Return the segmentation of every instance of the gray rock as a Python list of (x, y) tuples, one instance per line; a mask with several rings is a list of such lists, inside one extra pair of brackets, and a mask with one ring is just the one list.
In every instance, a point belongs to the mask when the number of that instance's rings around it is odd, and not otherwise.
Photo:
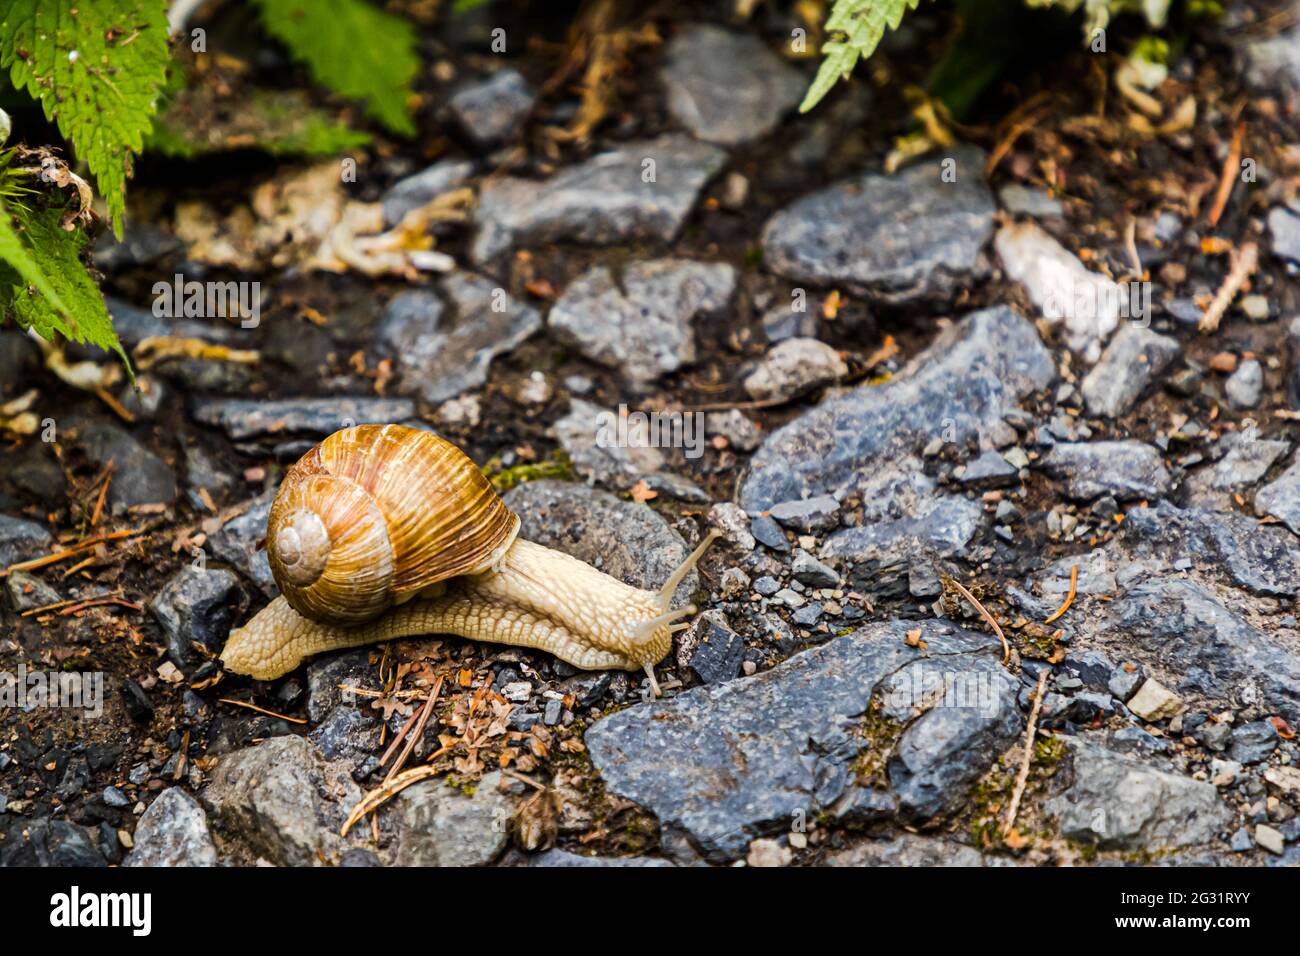
[[(692, 550), (661, 515), (647, 507), (618, 499), (611, 494), (573, 483), (544, 480), (518, 485), (503, 496), (503, 500), (521, 519), (521, 537), (570, 554), (632, 586), (650, 590), (659, 588)], [(698, 572), (693, 568), (678, 587), (672, 606), (676, 608), (688, 603), (699, 582)]]
[(1138, 508), (1130, 512), (1124, 524), (1125, 540), (1137, 557), (1155, 556), (1170, 561), (1189, 556), (1207, 568), (1217, 577), (1224, 578), (1254, 593), (1270, 596), (1294, 598), (1300, 585), (1300, 545), (1283, 528), (1262, 526), (1246, 515), (1214, 512), (1198, 509), (1180, 509), (1162, 500), (1153, 508)]
[(400, 180), (386, 191), (381, 198), (385, 224), (389, 227), (395, 226), (409, 212), (425, 205), (442, 194), (465, 185), (475, 171), (474, 163), (466, 160), (445, 159), (439, 161), (418, 173)]
[(644, 384), (696, 360), (692, 320), (696, 315), (722, 309), (731, 297), (735, 283), (735, 271), (730, 265), (677, 259), (662, 259), (632, 263), (617, 277), (608, 267), (597, 266), (575, 279), (551, 309), (548, 322), (560, 339), (577, 347), (588, 359), (620, 370), (627, 380)]
[(936, 496), (919, 501), (914, 513), (894, 518), (884, 518), (841, 530), (831, 535), (822, 546), (819, 557), (849, 566), (849, 576), (855, 587), (886, 596), (898, 596), (914, 571), (925, 570), (928, 577), (934, 576), (929, 566), (934, 558), (952, 556), (967, 546), (983, 525), (984, 513), (981, 503), (959, 496)]
[(76, 416), (68, 420), (62, 436), (65, 443), (76, 448), (99, 468), (113, 462), (114, 476), (105, 500), (114, 514), (124, 513), (130, 507), (147, 504), (173, 505), (179, 493), (175, 476), (163, 460), (145, 448), (129, 432), (109, 422)]
[(1171, 490), (1172, 480), (1156, 448), (1138, 441), (1127, 440), (1069, 443), (1057, 443), (1040, 461), (1040, 466), (1052, 476), (1066, 481), (1066, 492), (1072, 499), (1085, 501), (1109, 495), (1119, 500), (1162, 497)]
[(793, 577), (798, 581), (810, 587), (830, 588), (837, 587), (841, 580), (839, 575), (836, 571), (801, 549), (796, 549), (791, 567)]
[(956, 182), (943, 182), (944, 168), (939, 160), (924, 160), (894, 176), (862, 175), (795, 201), (770, 219), (762, 233), (765, 266), (781, 277), (797, 282), (840, 284), (894, 304), (928, 298), (949, 298), (961, 285), (988, 272), (980, 254), (993, 232), (995, 204), (983, 177), (984, 153), (963, 145), (947, 152), (956, 162)]
[(1246, 63), (1246, 76), (1253, 85), (1268, 88), (1272, 94), (1280, 84), (1284, 89), (1289, 86), (1293, 90), (1300, 89), (1300, 30), (1293, 26), (1279, 31), (1257, 34), (1253, 31), (1245, 32), (1246, 41), (1242, 47)]
[(192, 416), (198, 423), (222, 429), (230, 439), (238, 441), (263, 436), (295, 433), (323, 437), (343, 428), (363, 424), (387, 424), (406, 420), (416, 416), (415, 404), (406, 398), (334, 398), (305, 398), (261, 401), (238, 399), (201, 399), (194, 402), (191, 410)]
[(118, 241), (111, 229), (102, 233), (94, 244), (94, 263), (97, 269), (107, 273), (115, 273), (131, 267), (147, 266), (183, 251), (186, 246), (182, 240), (154, 226), (142, 223), (131, 223), (126, 226), (122, 239)]
[(962, 468), (959, 474), (955, 474), (956, 479), (962, 486), (978, 489), (1013, 486), (1019, 482), (1019, 469), (1006, 460), (1005, 456), (991, 449), (985, 451)]
[(32, 521), (3, 514), (0, 514), (0, 569), (50, 546), (52, 542), (52, 536), (44, 527)]
[(1293, 204), (1289, 206), (1278, 206), (1270, 210), (1267, 220), (1274, 254), (1278, 257), (1300, 263), (1300, 204)]
[(1149, 385), (1158, 379), (1180, 353), (1178, 341), (1132, 323), (1125, 323), (1102, 353), (1098, 363), (1083, 380), (1080, 389), (1090, 415), (1114, 418), (1126, 414)]
[(1061, 218), (1065, 212), (1061, 202), (1045, 191), (1015, 183), (1011, 183), (999, 188), (998, 199), (1003, 209), (1015, 215), (1024, 215), (1040, 219), (1047, 218)]
[(719, 435), (726, 439), (729, 445), (736, 450), (747, 452), (756, 449), (763, 439), (761, 429), (755, 422), (736, 409), (731, 409), (725, 412), (706, 412), (705, 420), (706, 432), (711, 435)]
[(1062, 836), (1108, 849), (1159, 851), (1207, 843), (1229, 822), (1232, 816), (1212, 785), (1155, 769), (1143, 763), (1076, 739), (1070, 743), (1073, 759), (1074, 784), (1060, 796), (1046, 802), (1046, 812), (1059, 818)]
[(1270, 721), (1257, 721), (1234, 727), (1231, 732), (1228, 755), (1231, 760), (1244, 765), (1254, 765), (1267, 759), (1278, 746), (1280, 739), (1276, 729)]
[(1247, 359), (1240, 364), (1224, 383), (1225, 394), (1233, 407), (1240, 410), (1250, 409), (1259, 404), (1264, 384), (1263, 367), (1257, 359)]
[(509, 822), (514, 810), (514, 799), (498, 789), (502, 774), (494, 772), (486, 775), (476, 784), (472, 795), (466, 795), (443, 780), (425, 780), (403, 790), (397, 801), (400, 818), (396, 862), (402, 866), (486, 866), (505, 849), (509, 834)]
[(657, 437), (650, 432), (649, 419), (626, 420), (626, 435), (620, 435), (618, 421), (614, 412), (581, 399), (570, 400), (570, 411), (553, 425), (553, 431), (577, 473), (591, 481), (624, 490), (642, 478), (659, 473), (665, 465), (664, 453), (654, 443)]
[(745, 647), (743, 638), (731, 628), (725, 615), (720, 610), (712, 609), (701, 613), (679, 639), (677, 658), (680, 667), (692, 669), (698, 677), (707, 684), (715, 684), (734, 679), (739, 673)]
[(1295, 534), (1300, 535), (1300, 458), (1274, 481), (1259, 489), (1255, 497), (1255, 509), (1257, 513), (1271, 516), (1280, 519)]
[[(499, 285), (481, 276), (460, 272), (448, 275), (439, 283), (443, 294), (453, 306), (455, 319), (445, 322), (442, 300), (424, 290), (401, 293), (390, 302), (377, 331), (377, 351), (393, 359), (398, 370), (398, 389), (404, 393), (415, 395), (434, 405), (486, 384), (492, 360), (517, 348), (543, 326), (539, 311), (509, 296)], [(390, 418), (395, 422), (411, 415)]]
[(472, 260), (484, 265), (514, 246), (569, 240), (599, 245), (642, 239), (668, 242), (677, 234), (705, 184), (721, 169), (726, 157), (721, 150), (675, 133), (649, 140), (623, 144), (542, 182), (507, 176), (482, 188), (475, 216), (479, 228), (471, 249)]
[(192, 866), (209, 867), (217, 865), (217, 854), (208, 826), (206, 814), (199, 802), (179, 787), (171, 787), (161, 792), (140, 818), (134, 834), (134, 848), (124, 865), (130, 867), (165, 867)]
[(822, 861), (822, 865), (834, 867), (981, 867), (986, 865), (984, 856), (972, 847), (938, 837), (902, 833), (887, 840), (868, 840), (850, 848), (828, 854)]
[(840, 503), (826, 493), (812, 498), (806, 498), (801, 501), (780, 501), (766, 510), (778, 524), (804, 532), (828, 531), (840, 524)]
[(242, 513), (224, 525), (207, 540), (206, 548), (216, 559), (230, 565), (255, 584), (268, 598), (279, 594), (264, 548), (259, 547), (265, 536), (269, 512), (274, 496), (270, 493), (245, 504)]
[(215, 652), (222, 647), (234, 622), (246, 610), (248, 602), (234, 573), (223, 569), (186, 566), (172, 577), (147, 607), (160, 623), (167, 642), (169, 658), (179, 667), (184, 667), (196, 660), (195, 643)]
[(771, 549), (784, 553), (790, 551), (790, 545), (780, 525), (770, 517), (761, 515), (750, 522), (749, 530), (756, 541)]
[[(15, 612), (19, 613), (36, 608), (45, 607), (63, 600), (59, 592), (34, 575), (19, 571), (10, 573), (4, 580), (10, 606)], [(0, 565), (5, 565), (6, 561), (0, 558)]]
[(1239, 491), (1254, 485), (1265, 476), (1269, 469), (1290, 450), (1289, 442), (1246, 437), (1241, 433), (1235, 433), (1225, 439), (1229, 448), (1221, 459), (1211, 467), (1202, 469), (1194, 474), (1186, 483), (1196, 497), (1208, 497), (1214, 492), (1230, 492)]
[(314, 745), (304, 738), (290, 735), (274, 737), (259, 744), (222, 757), (201, 797), (207, 807), (228, 829), (246, 843), (251, 850), (275, 864), (285, 866), (317, 866), (339, 856), (346, 844), (338, 835), (343, 822), (362, 794), (340, 764), (327, 763)]
[(446, 108), (448, 114), (481, 146), (494, 146), (515, 138), (532, 109), (536, 98), (536, 93), (517, 70), (506, 68), (498, 71), (489, 78), (464, 85), (450, 96)]
[(762, 401), (797, 397), (805, 393), (837, 382), (848, 375), (848, 367), (835, 349), (813, 338), (790, 338), (773, 346), (742, 383), (751, 398)]
[(1176, 677), (1176, 688), (1182, 696), (1201, 695), (1215, 702), (1239, 700), (1255, 695), (1271, 709), (1292, 721), (1300, 719), (1300, 657), (1219, 601), (1210, 591), (1191, 580), (1168, 578), (1141, 581), (1108, 606), (1105, 614), (1086, 629), (1095, 639)]
[(771, 670), (749, 678), (693, 689), (672, 699), (642, 704), (605, 717), (590, 728), (584, 739), (610, 792), (634, 800), (656, 814), (666, 837), (684, 836), (711, 859), (722, 861), (743, 857), (752, 837), (786, 829), (797, 814), (813, 815), (831, 806), (855, 786), (850, 766), (865, 742), (855, 729), (879, 684), (905, 666), (920, 664), (952, 679), (954, 686), (988, 687), (987, 706), (936, 706), (908, 726), (900, 743), (905, 754), (890, 761), (890, 776), (908, 797), (910, 814), (958, 805), (991, 760), (1020, 730), (1011, 681), (997, 663), (998, 645), (988, 638), (938, 621), (926, 625), (927, 653), (908, 646), (903, 638), (915, 623), (901, 620), (874, 624), (792, 657)]
[(740, 506), (749, 511), (764, 511), (775, 504), (829, 494), (840, 500), (856, 491), (869, 503), (889, 496), (886, 491), (922, 469), (921, 450), (934, 439), (950, 440), (961, 446), (974, 441), (1030, 393), (1045, 388), (1054, 378), (1055, 368), (1034, 327), (1007, 307), (999, 307), (974, 313), (940, 335), (932, 345), (885, 385), (861, 386), (842, 396), (825, 401), (772, 433), (754, 455), (740, 493)]
[(754, 33), (736, 33), (710, 25), (691, 25), (677, 34), (668, 45), (661, 79), (666, 89), (669, 113), (701, 140), (725, 146), (736, 146), (765, 136), (777, 127), (783, 115), (799, 103), (807, 82), (800, 73), (775, 54)]

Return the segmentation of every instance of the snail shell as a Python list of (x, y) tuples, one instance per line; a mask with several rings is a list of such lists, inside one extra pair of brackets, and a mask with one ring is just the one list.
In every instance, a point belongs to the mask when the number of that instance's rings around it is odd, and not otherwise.
[(481, 573), (495, 567), (517, 536), (520, 519), (504, 505), (480, 470), (455, 446), (432, 434), (399, 425), (363, 425), (334, 432), (287, 471), (268, 517), (267, 552), (274, 578), (291, 607), (303, 615), (326, 624), (354, 624), (372, 619), (391, 607), (450, 577)]

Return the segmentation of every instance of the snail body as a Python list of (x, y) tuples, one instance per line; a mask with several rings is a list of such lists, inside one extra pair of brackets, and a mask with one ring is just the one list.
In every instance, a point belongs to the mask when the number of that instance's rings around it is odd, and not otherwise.
[(715, 538), (712, 532), (656, 592), (632, 587), (568, 555), (519, 538), (519, 518), (508, 509), (479, 470), (455, 446), (429, 433), (396, 425), (366, 425), (335, 432), (288, 470), (268, 517), (267, 550), (272, 572), (283, 593), (245, 625), (232, 631), (220, 658), (227, 670), (263, 680), (283, 676), (309, 657), (323, 652), (423, 634), (448, 633), (472, 639), (542, 649), (579, 668), (645, 670), (657, 691), (653, 667), (669, 653), (676, 621), (695, 613), (695, 607), (669, 608), (676, 588)]

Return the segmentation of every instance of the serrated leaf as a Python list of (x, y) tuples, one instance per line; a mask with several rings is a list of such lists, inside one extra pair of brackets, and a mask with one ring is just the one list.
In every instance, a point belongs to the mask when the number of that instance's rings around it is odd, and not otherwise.
[(260, 9), (266, 29), (304, 63), (318, 82), (347, 97), (365, 100), (368, 113), (392, 131), (407, 137), (417, 132), (406, 101), (421, 63), (415, 51), (416, 35), (411, 22), (381, 10), (362, 0), (253, 0)]
[(87, 342), (118, 354), (130, 373), (129, 362), (115, 332), (101, 293), (79, 258), (86, 239), (81, 229), (69, 231), (62, 229), (63, 211), (57, 208), (33, 211), (18, 207), (0, 207), (0, 297), (8, 306), (20, 327), (33, 330), (51, 342), (57, 334), (77, 342)]
[(72, 142), (79, 157), (86, 161), (107, 204), (115, 235), (121, 238), (126, 185), (134, 155), (142, 148), (165, 76), (168, 61), (166, 8), (162, 0), (0, 0), (0, 66), (8, 68), (13, 84), (39, 100), (47, 118), (56, 122), (63, 136)]
[(878, 45), (886, 29), (896, 29), (908, 9), (916, 9), (920, 0), (836, 0), (823, 28), (830, 38), (822, 46), (824, 59), (800, 106), (800, 112), (808, 112), (832, 89), (839, 78), (848, 76), (859, 60), (870, 57)]

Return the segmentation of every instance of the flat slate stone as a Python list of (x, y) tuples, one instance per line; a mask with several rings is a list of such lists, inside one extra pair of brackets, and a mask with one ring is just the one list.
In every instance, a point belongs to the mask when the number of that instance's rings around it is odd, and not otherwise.
[(910, 664), (934, 671), (932, 678), (952, 677), (953, 687), (983, 688), (968, 700), (942, 701), (909, 724), (898, 741), (888, 774), (907, 816), (924, 817), (956, 807), (996, 755), (1019, 734), (1023, 720), (1015, 704), (1015, 682), (998, 663), (999, 645), (992, 639), (940, 621), (925, 622), (926, 652), (908, 646), (904, 638), (917, 622), (898, 620), (873, 624), (794, 656), (761, 675), (693, 689), (674, 698), (634, 706), (602, 719), (588, 730), (585, 739), (594, 762), (610, 792), (631, 799), (655, 813), (667, 834), (684, 836), (711, 860), (724, 861), (742, 857), (754, 836), (786, 830), (796, 815), (820, 813), (856, 787), (850, 765), (867, 743), (856, 730), (879, 684)]
[(691, 25), (675, 35), (668, 46), (661, 78), (667, 92), (669, 113), (699, 139), (724, 146), (735, 146), (766, 136), (800, 100), (807, 84), (802, 74), (779, 57), (753, 33), (736, 33), (710, 25)]
[(974, 444), (1023, 398), (1053, 382), (1056, 367), (1033, 326), (1009, 308), (1001, 306), (971, 314), (938, 337), (934, 343), (887, 384), (860, 386), (847, 394), (828, 400), (771, 433), (753, 457), (739, 496), (742, 509), (760, 513), (773, 505), (828, 494), (839, 500), (860, 491), (865, 501), (878, 500), (887, 488), (922, 470), (921, 451), (935, 438), (961, 445)]
[(869, 172), (797, 200), (771, 218), (761, 234), (765, 267), (790, 281), (847, 285), (854, 290), (895, 304), (930, 298), (947, 299), (968, 282), (988, 272), (980, 254), (992, 234), (996, 207), (983, 176), (984, 153), (971, 147), (957, 147), (948, 157), (956, 160), (956, 182), (943, 182), (940, 159), (926, 159), (891, 177)]
[(696, 353), (692, 321), (697, 314), (721, 310), (731, 298), (735, 285), (735, 270), (731, 265), (675, 259), (635, 262), (617, 275), (607, 267), (597, 266), (573, 280), (551, 309), (548, 320), (560, 339), (578, 348), (588, 359), (619, 370), (633, 383), (646, 383), (694, 361)]
[(1255, 498), (1255, 508), (1258, 514), (1266, 514), (1279, 519), (1295, 534), (1300, 535), (1300, 460), (1297, 460), (1274, 481), (1259, 489)]
[(624, 144), (543, 181), (506, 177), (482, 188), (475, 218), (479, 230), (470, 249), (473, 261), (486, 265), (512, 247), (568, 240), (597, 246), (645, 238), (667, 243), (676, 236), (705, 184), (720, 170), (726, 159), (724, 151), (681, 134), (667, 134), (657, 138)]
[[(398, 390), (434, 405), (486, 384), (493, 359), (518, 347), (542, 327), (542, 317), (536, 309), (508, 295), (498, 284), (477, 274), (456, 272), (440, 281), (441, 298), (424, 289), (401, 293), (389, 303), (376, 334), (377, 350), (394, 360), (398, 373)], [(444, 307), (444, 300), (452, 305), (450, 317)]]
[(413, 418), (416, 413), (415, 404), (408, 399), (365, 398), (308, 398), (260, 401), (237, 399), (201, 399), (192, 403), (192, 417), (202, 424), (222, 429), (232, 441), (285, 433), (303, 433), (324, 437), (342, 428), (363, 424), (388, 424)]
[(1153, 851), (1197, 845), (1210, 841), (1233, 817), (1213, 785), (1154, 768), (1136, 760), (1079, 740), (1069, 741), (1075, 782), (1064, 794), (1047, 802), (1045, 810), (1059, 819), (1062, 836), (1104, 848)]
[(1067, 496), (1077, 500), (1090, 500), (1107, 495), (1123, 500), (1160, 497), (1170, 491), (1173, 482), (1156, 448), (1140, 441), (1112, 441), (1057, 443), (1040, 462), (1040, 466), (1054, 477), (1065, 479)]

